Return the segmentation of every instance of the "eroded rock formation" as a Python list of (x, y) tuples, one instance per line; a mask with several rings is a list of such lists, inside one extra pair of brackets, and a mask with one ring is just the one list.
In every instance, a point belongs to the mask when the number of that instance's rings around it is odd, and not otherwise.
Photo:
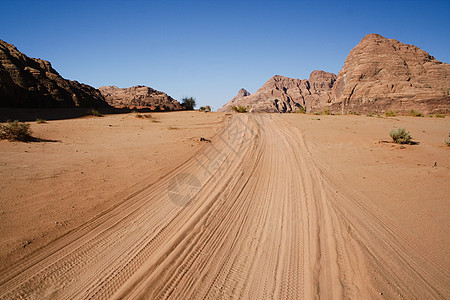
[(67, 80), (60, 76), (57, 71), (52, 68), (50, 62), (39, 59), (31, 58), (20, 52), (12, 45), (0, 40), (0, 107), (41, 108), (89, 107), (109, 107), (98, 90), (88, 85), (73, 81)]
[(106, 86), (98, 88), (100, 91), (110, 105), (117, 107), (126, 107), (147, 108), (167, 110), (182, 110), (183, 108), (180, 103), (165, 93), (145, 86), (135, 86), (128, 88), (119, 88), (115, 86)]
[(308, 80), (293, 79), (277, 75), (265, 83), (258, 91), (251, 95), (238, 95), (220, 109), (222, 111), (230, 111), (232, 105), (240, 105), (247, 106), (251, 112), (288, 112), (295, 111), (301, 107), (310, 112), (326, 109), (339, 113), (357, 112), (361, 113), (382, 112), (389, 110), (406, 112), (412, 109), (425, 113), (450, 112), (450, 65), (437, 60), (428, 53), (415, 46), (405, 44), (393, 39), (388, 39), (376, 34), (369, 34), (352, 50), (345, 61), (344, 66), (338, 75), (321, 71), (313, 71)]

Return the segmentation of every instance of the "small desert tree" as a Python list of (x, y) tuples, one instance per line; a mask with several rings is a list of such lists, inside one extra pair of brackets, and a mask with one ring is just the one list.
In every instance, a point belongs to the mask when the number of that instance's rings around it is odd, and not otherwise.
[(194, 109), (196, 105), (196, 99), (192, 97), (185, 97), (182, 99), (182, 103), (181, 105), (187, 110), (194, 110)]

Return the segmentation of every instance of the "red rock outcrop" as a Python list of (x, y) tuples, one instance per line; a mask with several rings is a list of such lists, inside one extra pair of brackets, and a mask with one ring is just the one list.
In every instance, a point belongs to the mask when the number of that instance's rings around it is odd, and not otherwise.
[(309, 80), (294, 79), (277, 75), (268, 80), (258, 91), (251, 95), (243, 89), (240, 90), (237, 96), (224, 105), (219, 111), (231, 111), (231, 107), (239, 105), (247, 106), (250, 112), (289, 112), (296, 111), (302, 108), (310, 110), (312, 106), (320, 105), (323, 102), (331, 101), (331, 89), (336, 77), (335, 74), (322, 71), (313, 71), (310, 76)]
[(333, 99), (330, 105), (333, 111), (345, 113), (350, 111), (363, 112), (383, 112), (387, 110), (396, 110), (403, 112), (413, 109), (426, 113), (437, 112), (445, 112), (449, 110), (450, 98), (450, 65), (437, 60), (428, 53), (413, 45), (407, 45), (393, 39), (388, 39), (376, 34), (369, 34), (363, 38), (359, 44), (351, 51), (346, 60), (343, 69), (339, 72), (336, 82), (333, 87)]
[(115, 86), (106, 86), (98, 88), (100, 91), (110, 105), (117, 107), (129, 107), (146, 108), (166, 110), (182, 110), (183, 108), (180, 103), (165, 93), (145, 86), (135, 86), (128, 88), (119, 88)]
[(248, 106), (250, 111), (261, 112), (289, 112), (297, 110), (300, 106), (311, 112), (326, 109), (339, 113), (357, 112), (361, 113), (382, 112), (389, 110), (406, 112), (412, 109), (425, 113), (450, 112), (450, 65), (437, 60), (426, 52), (412, 45), (408, 45), (392, 39), (388, 39), (376, 34), (369, 34), (351, 51), (346, 60), (343, 68), (338, 75), (321, 71), (312, 71), (309, 80), (293, 79), (277, 75), (270, 79), (254, 94), (247, 96), (237, 96), (222, 107), (219, 111), (230, 111), (232, 105), (241, 105)]
[(0, 40), (0, 107), (39, 108), (91, 107), (109, 107), (98, 90), (88, 85), (82, 84), (62, 78), (52, 67), (48, 61), (28, 57), (19, 51), (12, 45)]

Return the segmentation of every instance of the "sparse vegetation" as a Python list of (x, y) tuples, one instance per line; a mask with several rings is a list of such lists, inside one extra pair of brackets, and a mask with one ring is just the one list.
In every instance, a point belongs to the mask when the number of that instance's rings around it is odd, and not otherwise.
[(206, 106), (202, 106), (198, 109), (201, 111), (207, 112), (211, 112), (213, 110), (211, 106), (207, 105)]
[(418, 117), (422, 117), (424, 116), (421, 112), (413, 110), (412, 108), (408, 113), (408, 116)]
[(314, 112), (314, 115), (331, 115), (331, 114), (330, 110), (326, 108), (326, 109), (321, 110), (323, 111), (318, 111)]
[(410, 134), (403, 128), (400, 128), (396, 129), (392, 129), (389, 133), (394, 142), (400, 144), (411, 144), (412, 142), (412, 138)]
[(449, 139), (447, 139), (443, 142), (445, 142), (446, 146), (450, 147), (450, 132), (448, 135)]
[(300, 106), (298, 106), (296, 111), (294, 112), (304, 114), (306, 113), (306, 109), (304, 107)]
[(447, 116), (444, 114), (435, 114), (435, 117), (438, 118), (444, 118)]
[(43, 124), (47, 123), (46, 120), (42, 119), (36, 119), (36, 123), (39, 124)]
[(103, 115), (96, 110), (92, 109), (90, 111), (89, 109), (86, 113), (86, 115), (87, 115), (98, 117), (103, 117)]
[(18, 141), (28, 141), (32, 139), (32, 135), (31, 137), (32, 132), (30, 128), (30, 124), (21, 122), (17, 121), (9, 121), (4, 125), (0, 125), (0, 139), (7, 139), (11, 141), (17, 140)]
[(385, 114), (386, 117), (393, 117), (397, 116), (397, 115), (394, 111), (390, 110), (388, 111), (386, 111)]
[(187, 110), (194, 110), (194, 109), (196, 105), (196, 99), (192, 97), (183, 97), (181, 105)]
[(353, 115), (360, 115), (360, 113), (353, 111), (349, 111), (348, 114)]
[(245, 106), (240, 105), (236, 106), (231, 106), (232, 111), (239, 113), (246, 113), (248, 112), (248, 108)]

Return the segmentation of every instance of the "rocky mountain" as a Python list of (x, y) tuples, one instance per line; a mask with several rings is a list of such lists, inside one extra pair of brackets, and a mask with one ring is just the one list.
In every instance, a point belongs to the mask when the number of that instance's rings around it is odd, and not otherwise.
[(100, 91), (110, 105), (117, 107), (128, 107), (147, 108), (167, 110), (182, 110), (183, 108), (180, 103), (165, 93), (145, 86), (135, 86), (128, 88), (119, 88), (115, 86), (104, 86), (99, 88)]
[(359, 44), (352, 50), (346, 59), (343, 69), (339, 73), (333, 88), (332, 110), (345, 113), (349, 111), (366, 112), (381, 112), (389, 110), (407, 111), (411, 109), (417, 110), (427, 113), (448, 111), (450, 107), (450, 65), (437, 60), (428, 53), (413, 45), (407, 45), (393, 39), (388, 39), (376, 34), (369, 34), (363, 38)]
[(91, 107), (109, 107), (98, 90), (88, 85), (82, 84), (76, 81), (67, 80), (60, 76), (52, 67), (48, 61), (28, 57), (12, 45), (0, 40), (0, 107), (41, 108)]
[(376, 34), (369, 34), (351, 51), (346, 60), (343, 68), (338, 75), (321, 71), (313, 71), (308, 80), (293, 79), (277, 75), (270, 79), (255, 94), (244, 96), (237, 96), (222, 107), (219, 111), (230, 111), (232, 105), (241, 105), (248, 106), (250, 111), (261, 112), (286, 112), (295, 111), (301, 107), (309, 113), (327, 108), (334, 112), (347, 113), (351, 111), (363, 113), (376, 112), (383, 112), (389, 110), (404, 112), (414, 109), (424, 113), (445, 112), (450, 111), (450, 65), (437, 60), (426, 52), (412, 45), (407, 45), (392, 39), (388, 39)]
[(267, 81), (258, 91), (251, 95), (246, 90), (241, 89), (236, 97), (235, 97), (222, 107), (219, 111), (231, 111), (232, 106), (242, 105), (249, 107), (251, 112), (287, 112), (296, 111), (303, 108), (309, 110), (313, 107), (318, 106), (325, 102), (331, 101), (331, 92), (333, 84), (336, 78), (335, 74), (322, 71), (313, 71), (310, 76), (309, 80), (303, 79), (295, 79), (276, 75)]
[(244, 101), (246, 100), (242, 99), (250, 95), (251, 95), (248, 91), (243, 88), (241, 89), (240, 89), (237, 95), (228, 102), (221, 108), (217, 111), (231, 111), (231, 106), (241, 105), (246, 102)]

